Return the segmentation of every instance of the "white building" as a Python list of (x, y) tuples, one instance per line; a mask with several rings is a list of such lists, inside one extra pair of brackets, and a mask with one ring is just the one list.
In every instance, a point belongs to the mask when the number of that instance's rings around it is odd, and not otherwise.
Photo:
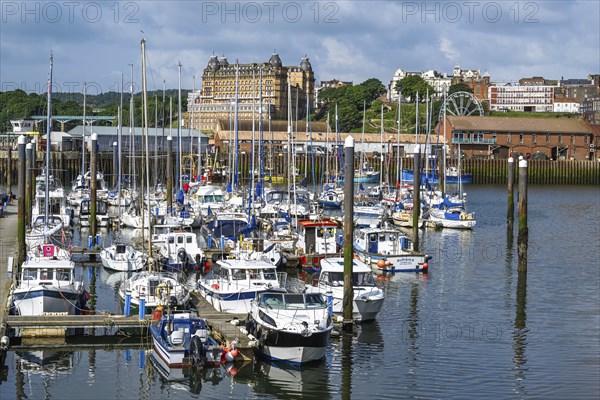
[(554, 112), (554, 94), (555, 86), (545, 85), (531, 85), (523, 86), (516, 84), (505, 84), (503, 85), (497, 84), (488, 87), (488, 96), (490, 100), (490, 109), (493, 111), (514, 111), (537, 112)]
[(569, 113), (579, 113), (580, 107), (580, 103), (576, 99), (570, 98), (554, 98), (553, 110), (554, 112)]
[(402, 69), (398, 69), (394, 74), (390, 83), (388, 87), (388, 95), (387, 97), (388, 101), (392, 101), (397, 102), (398, 100), (398, 93), (395, 89), (397, 82), (401, 80), (407, 76), (414, 75), (421, 75), (421, 72), (409, 72)]

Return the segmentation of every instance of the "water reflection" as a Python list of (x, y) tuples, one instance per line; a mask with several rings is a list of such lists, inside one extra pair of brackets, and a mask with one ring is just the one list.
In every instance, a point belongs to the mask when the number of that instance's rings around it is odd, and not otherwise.
[(513, 346), (514, 352), (513, 361), (515, 369), (516, 392), (525, 396), (523, 383), (525, 376), (527, 359), (525, 354), (527, 342), (527, 335), (528, 331), (526, 325), (527, 271), (519, 271), (517, 281), (516, 306), (516, 312), (513, 337)]
[[(318, 398), (324, 400), (332, 398), (328, 388), (329, 375), (327, 365), (323, 362), (313, 363), (305, 365), (295, 365), (281, 362), (257, 360), (247, 366), (252, 368), (252, 377), (251, 384), (256, 395), (267, 394), (281, 399), (306, 398)], [(236, 382), (240, 379), (240, 370), (235, 378)]]
[(198, 368), (194, 367), (178, 368), (171, 368), (158, 356), (154, 350), (150, 350), (150, 361), (158, 375), (161, 382), (161, 387), (164, 391), (168, 387), (176, 390), (189, 392), (193, 394), (199, 394), (202, 388), (203, 382), (209, 382), (214, 385), (223, 380), (224, 374), (222, 367), (210, 368)]
[(79, 361), (75, 351), (70, 350), (43, 348), (27, 351), (18, 351), (14, 353), (16, 381), (16, 399), (37, 398), (51, 398), (50, 394), (54, 384), (71, 374), (74, 368), (76, 368)]

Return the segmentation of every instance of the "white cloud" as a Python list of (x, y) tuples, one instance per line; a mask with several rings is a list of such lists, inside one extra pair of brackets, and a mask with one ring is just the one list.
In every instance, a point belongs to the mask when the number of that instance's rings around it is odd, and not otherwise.
[(449, 61), (453, 62), (457, 62), (459, 58), (459, 54), (450, 40), (446, 37), (442, 37), (439, 42), (439, 49)]

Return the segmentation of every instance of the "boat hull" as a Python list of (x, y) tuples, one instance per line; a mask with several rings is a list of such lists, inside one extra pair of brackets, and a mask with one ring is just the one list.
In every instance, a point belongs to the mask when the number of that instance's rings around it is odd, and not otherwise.
[(61, 290), (40, 286), (31, 288), (26, 290), (20, 289), (16, 289), (13, 293), (13, 300), (15, 308), (19, 315), (30, 316), (36, 316), (51, 313), (65, 313), (69, 315), (76, 315), (80, 314), (82, 303), (83, 291)]
[[(426, 255), (411, 255), (407, 254), (403, 255), (389, 255), (368, 253), (355, 247), (355, 252), (358, 256), (360, 260), (371, 266), (375, 271), (388, 272), (422, 272), (426, 259)], [(389, 261), (390, 265), (379, 266), (378, 263), (380, 260)]]

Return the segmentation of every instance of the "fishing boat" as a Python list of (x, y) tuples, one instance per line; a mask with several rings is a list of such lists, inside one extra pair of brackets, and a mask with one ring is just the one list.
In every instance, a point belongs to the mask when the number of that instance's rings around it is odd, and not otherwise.
[(370, 227), (358, 230), (354, 240), (354, 250), (359, 259), (377, 271), (386, 272), (427, 272), (428, 266), (427, 262), (431, 257), (413, 250), (412, 242), (407, 235), (396, 229), (389, 227)]
[(21, 266), (21, 272), (18, 283), (12, 294), (15, 313), (28, 316), (37, 316), (49, 313), (63, 313), (69, 315), (77, 315), (82, 313), (87, 302), (88, 295), (84, 288), (83, 279), (75, 277), (75, 266), (68, 251), (51, 244), (45, 244), (40, 248), (29, 252), (27, 259)]
[(59, 180), (53, 176), (49, 174), (49, 167), (45, 167), (41, 175), (36, 177), (36, 183), (34, 203), (32, 209), (32, 223), (39, 215), (53, 215), (61, 218), (64, 227), (70, 226), (74, 212), (72, 208), (67, 206), (64, 188)]
[(188, 289), (175, 273), (169, 272), (159, 272), (141, 271), (135, 273), (119, 286), (119, 295), (124, 301), (130, 295), (132, 305), (139, 307), (142, 295), (143, 295), (146, 309), (153, 309), (159, 306), (165, 306), (169, 304), (173, 304), (180, 308), (184, 308), (189, 301), (190, 295)]
[(168, 269), (184, 270), (193, 269), (201, 265), (204, 259), (204, 252), (199, 248), (196, 233), (180, 229), (169, 232), (166, 236), (166, 239), (160, 246), (159, 250), (160, 258), (164, 266)]
[[(108, 214), (108, 209), (107, 204), (104, 200), (97, 199), (96, 210), (96, 218), (97, 226), (105, 228), (109, 226), (111, 220)], [(87, 198), (81, 201), (79, 216), (80, 223), (82, 227), (90, 227), (90, 219), (91, 199)]]
[(263, 260), (232, 259), (234, 260), (219, 260), (209, 273), (198, 280), (198, 288), (201, 295), (218, 311), (232, 313), (249, 313), (251, 306), (251, 302), (257, 295), (270, 289), (284, 287), (287, 274), (283, 272), (278, 272), (273, 264)]
[(284, 291), (271, 290), (260, 294), (252, 301), (251, 308), (246, 324), (247, 331), (258, 339), (259, 343), (257, 353), (264, 358), (302, 364), (324, 359), (333, 326), (333, 321), (328, 309), (327, 303), (322, 294), (318, 293), (288, 293)]
[[(382, 308), (384, 299), (384, 293), (381, 289), (377, 287), (371, 268), (363, 262), (357, 259), (352, 259), (353, 309), (352, 315), (353, 319), (359, 322), (365, 322), (374, 320)], [(305, 293), (312, 293), (316, 292), (328, 296), (332, 296), (332, 312), (337, 315), (342, 315), (343, 311), (344, 283), (344, 259), (340, 257), (334, 257), (321, 260), (321, 269), (317, 286), (308, 286)]]
[(161, 317), (157, 323), (150, 326), (153, 344), (153, 349), (168, 368), (177, 368), (193, 366), (218, 365), (221, 361), (223, 349), (209, 333), (209, 329), (205, 320), (186, 312), (166, 315)]
[(338, 254), (340, 250), (337, 243), (338, 227), (338, 223), (330, 219), (306, 219), (298, 221), (298, 239), (296, 245), (297, 251), (302, 269), (311, 274), (318, 274), (320, 267), (320, 262), (323, 258), (332, 256)]

